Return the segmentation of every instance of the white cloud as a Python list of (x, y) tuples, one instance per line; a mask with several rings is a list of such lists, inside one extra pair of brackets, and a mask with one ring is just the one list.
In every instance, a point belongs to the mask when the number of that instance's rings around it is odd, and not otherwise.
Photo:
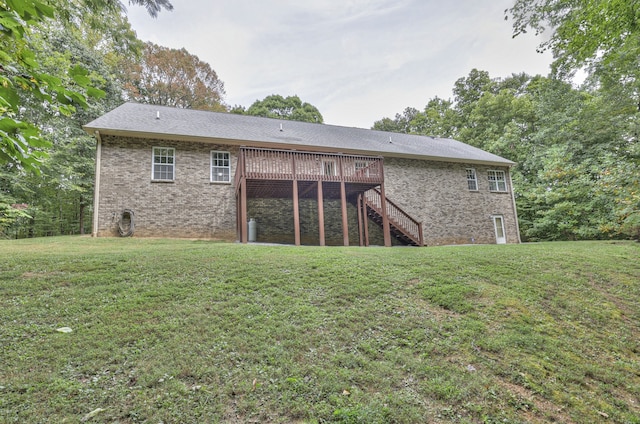
[(173, 48), (184, 48), (209, 63), (225, 83), (228, 104), (246, 106), (270, 94), (296, 95), (318, 107), (328, 124), (370, 127), (375, 120), (400, 112), (407, 106), (421, 108), (434, 96), (449, 98), (454, 81), (468, 74), (472, 68), (488, 70), (493, 78), (522, 72), (547, 74), (550, 57), (535, 54), (536, 39), (530, 38), (511, 39), (511, 27), (503, 19), (503, 11), (511, 5), (511, 0), (482, 1), (462, 0), (447, 2), (435, 0), (317, 0), (310, 2), (275, 0), (260, 2), (245, 0), (173, 0), (174, 12), (162, 12), (157, 20), (148, 17), (143, 9), (130, 7), (129, 17), (140, 38)]

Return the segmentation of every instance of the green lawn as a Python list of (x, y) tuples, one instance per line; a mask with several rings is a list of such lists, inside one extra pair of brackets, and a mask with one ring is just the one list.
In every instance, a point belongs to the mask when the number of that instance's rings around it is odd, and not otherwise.
[[(0, 422), (183, 423), (233, 422), (454, 423), (640, 423), (640, 244), (623, 242), (587, 242), (416, 248), (340, 248), (247, 245), (181, 240), (97, 239), (75, 237), (0, 242)], [(57, 332), (60, 327), (72, 327), (72, 333)]]

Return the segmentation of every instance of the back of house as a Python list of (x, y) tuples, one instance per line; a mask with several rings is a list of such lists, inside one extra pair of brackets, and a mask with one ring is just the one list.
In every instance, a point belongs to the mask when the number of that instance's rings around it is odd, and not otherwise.
[(177, 237), (319, 245), (427, 245), (489, 243), (519, 243), (519, 230), (510, 173), (513, 162), (455, 140), (230, 114), (126, 103), (83, 127), (97, 139), (93, 236), (116, 236), (123, 233), (143, 237)]

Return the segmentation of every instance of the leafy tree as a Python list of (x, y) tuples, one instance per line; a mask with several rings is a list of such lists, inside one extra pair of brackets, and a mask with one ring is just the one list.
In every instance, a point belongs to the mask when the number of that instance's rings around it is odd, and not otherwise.
[(418, 133), (419, 129), (416, 127), (418, 123), (418, 119), (421, 113), (420, 111), (412, 107), (406, 107), (402, 114), (396, 114), (395, 119), (385, 118), (374, 123), (372, 129), (382, 131), (412, 134)]
[[(106, 11), (111, 14), (115, 13), (119, 14), (126, 11), (126, 8), (124, 4), (121, 0), (83, 0), (78, 4), (77, 2), (76, 5), (86, 8), (94, 13)], [(149, 15), (155, 18), (163, 8), (169, 11), (173, 10), (173, 6), (169, 0), (128, 0), (128, 5), (135, 5), (145, 7)]]
[[(38, 60), (33, 53), (31, 43), (33, 27), (52, 19), (56, 12), (67, 21), (78, 21), (94, 14), (78, 13), (81, 8), (98, 14), (105, 10), (123, 9), (122, 3), (117, 0), (81, 0), (68, 2), (52, 0), (0, 0), (0, 163), (11, 163), (28, 170), (36, 172), (50, 145), (41, 135), (38, 127), (32, 123), (21, 119), (22, 108), (21, 99), (26, 92), (48, 106), (52, 112), (69, 116), (76, 111), (78, 107), (88, 107), (86, 97), (100, 98), (104, 95), (102, 91), (93, 87), (85, 69), (73, 63), (66, 71), (67, 77), (64, 81), (58, 77), (42, 71)], [(156, 15), (161, 8), (172, 9), (171, 3), (167, 0), (130, 0), (129, 3), (145, 6), (151, 15)], [(102, 27), (107, 29), (109, 20), (102, 20)]]
[(241, 115), (246, 114), (246, 109), (244, 106), (238, 105), (234, 105), (234, 106), (230, 108), (229, 113), (235, 114), (239, 114)]
[(30, 45), (42, 71), (54, 76), (65, 82), (67, 78), (63, 70), (73, 63), (84, 68), (92, 86), (100, 88), (106, 95), (99, 102), (78, 110), (71, 116), (53, 113), (48, 106), (29, 93), (22, 93), (21, 102), (23, 108), (22, 119), (29, 121), (41, 129), (41, 135), (51, 146), (39, 167), (39, 175), (34, 175), (19, 167), (7, 167), (7, 174), (0, 182), (0, 190), (7, 190), (17, 203), (27, 204), (26, 213), (30, 215), (30, 219), (17, 218), (11, 232), (18, 236), (30, 236), (83, 233), (88, 228), (92, 194), (94, 174), (95, 139), (84, 132), (80, 126), (122, 103), (122, 91), (110, 65), (105, 62), (105, 55), (81, 36), (81, 30), (50, 21), (33, 28)]
[[(91, 195), (93, 188), (94, 148), (96, 141), (82, 130), (81, 125), (93, 119), (122, 102), (120, 85), (115, 79), (113, 70), (122, 60), (123, 55), (132, 55), (140, 45), (126, 18), (119, 8), (112, 7), (115, 2), (93, 2), (89, 0), (63, 0), (33, 1), (29, 0), (7, 14), (0, 15), (0, 19), (19, 18), (21, 13), (25, 16), (16, 34), (0, 33), (0, 39), (8, 49), (2, 50), (1, 59), (9, 61), (11, 67), (3, 67), (0, 76), (6, 84), (0, 94), (11, 100), (10, 107), (1, 108), (3, 122), (7, 118), (20, 122), (22, 131), (9, 134), (24, 142), (21, 153), (26, 158), (14, 155), (6, 148), (7, 136), (0, 142), (0, 191), (0, 233), (10, 231), (12, 236), (27, 236), (83, 233), (90, 223)], [(51, 12), (36, 16), (28, 8), (30, 4), (51, 7)], [(32, 86), (9, 84), (27, 76), (31, 77)], [(85, 101), (84, 94), (93, 94), (101, 98), (91, 103)], [(29, 60), (25, 65), (21, 60), (23, 51), (27, 52)], [(26, 138), (24, 129), (32, 130), (33, 138)], [(15, 7), (13, 3), (0, 1), (0, 6)], [(55, 9), (57, 19), (51, 19)]]
[(531, 97), (524, 95), (518, 95), (513, 89), (505, 88), (496, 93), (492, 92), (486, 92), (474, 102), (469, 104), (466, 116), (460, 110), (458, 115), (462, 120), (459, 124), (458, 138), (467, 143), (512, 159), (518, 161), (526, 156), (527, 141), (535, 125), (536, 118)]
[(638, 237), (640, 230), (640, 145), (636, 142), (640, 127), (633, 102), (621, 86), (612, 84), (577, 88), (559, 79), (519, 74), (504, 78), (492, 78), (484, 71), (472, 70), (468, 76), (457, 80), (454, 89), (455, 103), (434, 98), (422, 113), (410, 107), (393, 119), (385, 118), (375, 123), (374, 128), (395, 131), (449, 136), (513, 160), (517, 163), (512, 172), (522, 238), (526, 240), (565, 240), (625, 237)]
[(474, 68), (470, 72), (468, 76), (460, 78), (454, 83), (453, 94), (454, 94), (455, 108), (463, 122), (468, 117), (475, 105), (485, 93), (496, 92), (496, 81), (491, 79), (488, 72), (479, 70)]
[(450, 100), (446, 100), (436, 97), (432, 98), (434, 99), (429, 100), (422, 115), (417, 118), (422, 122), (415, 124), (421, 134), (439, 137), (447, 137), (451, 138), (456, 137), (459, 130), (459, 125), (456, 113), (453, 108), (453, 104)]
[(451, 101), (441, 99), (437, 97), (429, 100), (423, 112), (411, 107), (407, 107), (402, 114), (396, 114), (395, 119), (385, 118), (375, 122), (372, 129), (382, 131), (424, 135), (440, 137), (453, 137), (457, 131), (457, 117), (452, 107)]
[(540, 51), (551, 50), (554, 57), (553, 69), (560, 76), (570, 75), (578, 69), (585, 68), (591, 73), (605, 75), (610, 79), (618, 81), (627, 87), (629, 93), (636, 97), (636, 104), (640, 93), (640, 71), (637, 60), (640, 55), (640, 3), (635, 0), (516, 0), (514, 6), (505, 11), (506, 18), (513, 18), (513, 31), (514, 37), (532, 30), (537, 34), (545, 33), (545, 39), (539, 46)]
[(227, 107), (223, 103), (223, 98), (225, 94), (224, 85), (210, 65), (191, 54), (185, 49), (172, 49), (149, 42), (145, 46), (141, 60), (134, 58), (129, 63), (123, 76), (125, 89), (128, 97), (139, 102), (183, 108), (217, 111), (226, 111)]
[[(270, 95), (261, 100), (257, 100), (243, 113), (248, 115), (307, 122), (316, 123), (323, 123), (323, 117), (316, 107), (306, 102), (303, 103), (298, 96), (289, 96), (285, 98), (280, 95)], [(238, 113), (241, 111), (236, 108), (234, 113)]]
[[(0, 237), (10, 238), (11, 236), (10, 231), (20, 219), (29, 219), (30, 217), (25, 210), (29, 205), (23, 204), (18, 204), (12, 195), (4, 190), (0, 189)], [(2, 171), (0, 171), (0, 187), (2, 187), (3, 176), (8, 175)]]
[[(150, 16), (155, 18), (162, 8), (169, 10), (173, 10), (173, 6), (169, 0), (129, 0), (129, 4), (133, 4), (145, 7)], [(122, 4), (119, 0), (106, 0), (112, 3), (118, 3)]]
[(73, 84), (66, 84), (59, 78), (41, 71), (39, 63), (32, 50), (30, 43), (32, 26), (54, 17), (54, 9), (40, 0), (0, 0), (0, 159), (0, 163), (11, 162), (26, 169), (36, 170), (45, 154), (44, 149), (51, 145), (40, 136), (39, 129), (31, 123), (21, 120), (21, 95), (26, 92), (49, 106), (53, 112), (68, 115), (72, 114), (78, 106), (86, 107), (87, 103), (83, 91), (91, 97), (101, 97), (104, 93), (90, 85), (90, 81), (85, 70), (79, 66), (71, 66), (67, 71), (68, 80)]

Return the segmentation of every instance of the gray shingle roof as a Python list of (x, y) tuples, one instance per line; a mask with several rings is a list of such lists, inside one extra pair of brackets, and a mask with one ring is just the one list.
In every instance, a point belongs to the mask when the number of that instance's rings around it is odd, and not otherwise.
[(355, 154), (378, 155), (386, 157), (398, 157), (511, 166), (514, 162), (452, 139), (393, 133), (357, 128), (299, 122), (232, 114), (192, 110), (133, 103), (126, 103), (82, 127), (91, 134), (98, 130), (101, 134), (151, 138), (219, 142), (240, 145)]

